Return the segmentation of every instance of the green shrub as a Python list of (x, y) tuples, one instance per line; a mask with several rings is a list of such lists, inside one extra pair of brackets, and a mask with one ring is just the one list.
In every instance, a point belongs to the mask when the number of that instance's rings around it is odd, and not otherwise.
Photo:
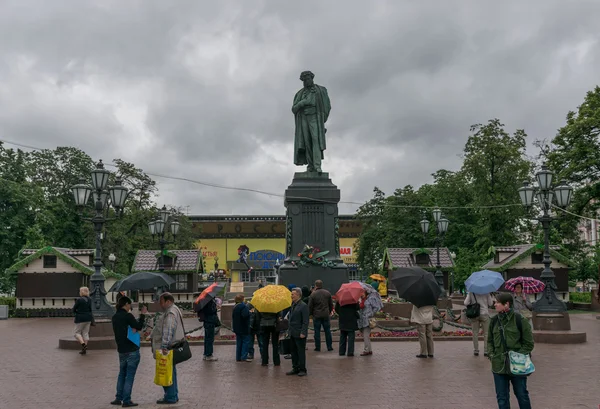
[(569, 300), (575, 303), (591, 303), (592, 301), (592, 296), (591, 292), (572, 292), (570, 293), (569, 294)]
[(15, 313), (16, 301), (16, 297), (0, 297), (0, 305), (8, 305), (9, 311), (9, 317), (13, 317)]

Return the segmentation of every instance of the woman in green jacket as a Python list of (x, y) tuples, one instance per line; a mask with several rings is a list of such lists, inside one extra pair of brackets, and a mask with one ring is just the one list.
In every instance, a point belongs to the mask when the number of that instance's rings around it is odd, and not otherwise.
[[(488, 352), (491, 363), (499, 409), (510, 409), (510, 384), (512, 383), (514, 393), (521, 409), (531, 409), (531, 405), (527, 385), (527, 376), (516, 376), (511, 373), (508, 356), (509, 350), (525, 354), (530, 354), (534, 347), (532, 328), (527, 319), (513, 311), (513, 298), (511, 294), (503, 293), (496, 297), (495, 308), (498, 313), (490, 322), (488, 341)], [(517, 323), (518, 318), (521, 322), (520, 329)]]

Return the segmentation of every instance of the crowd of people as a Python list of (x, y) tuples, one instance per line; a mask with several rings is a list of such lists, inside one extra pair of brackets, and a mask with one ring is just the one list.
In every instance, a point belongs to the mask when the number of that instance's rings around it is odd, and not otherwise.
[[(261, 313), (245, 300), (242, 294), (236, 296), (232, 317), (233, 331), (236, 336), (235, 360), (240, 363), (253, 362), (255, 339), (257, 343), (262, 366), (268, 366), (271, 354), (273, 366), (281, 366), (280, 353), (291, 360), (291, 369), (285, 375), (307, 376), (306, 349), (310, 317), (313, 317), (314, 351), (321, 351), (321, 329), (323, 329), (327, 351), (334, 351), (331, 330), (331, 317), (337, 312), (340, 335), (338, 354), (353, 358), (355, 351), (355, 336), (358, 329), (362, 334), (364, 347), (361, 356), (373, 355), (370, 339), (371, 330), (374, 326), (373, 318), (383, 305), (377, 290), (367, 285), (356, 303), (342, 305), (334, 302), (334, 297), (324, 288), (321, 280), (317, 280), (313, 289), (290, 286), (292, 302), (290, 307), (278, 313)], [(499, 409), (509, 408), (510, 384), (521, 409), (531, 408), (526, 376), (516, 376), (511, 371), (508, 358), (509, 350), (529, 356), (534, 346), (531, 321), (531, 304), (522, 290), (522, 286), (516, 285), (514, 293), (488, 294), (468, 294), (464, 302), (465, 306), (478, 303), (478, 317), (470, 318), (472, 324), (474, 355), (479, 356), (479, 334), (481, 329), (484, 335), (484, 355), (490, 359)], [(119, 359), (119, 368), (115, 400), (110, 404), (126, 407), (138, 406), (131, 398), (135, 374), (140, 361), (139, 347), (129, 337), (129, 331), (142, 331), (148, 310), (142, 306), (138, 320), (131, 313), (132, 299), (121, 295), (117, 302), (117, 311), (113, 317), (112, 322)], [(181, 311), (176, 305), (172, 294), (165, 292), (160, 295), (159, 302), (162, 312), (157, 318), (150, 337), (153, 356), (159, 351), (165, 355), (185, 338)], [(434, 347), (432, 331), (433, 317), (433, 306), (413, 307), (410, 320), (418, 327), (420, 351), (416, 358), (434, 358)], [(93, 323), (92, 306), (88, 288), (83, 287), (73, 309), (75, 316), (75, 336), (82, 346), (80, 354), (86, 354), (90, 327)], [(213, 299), (197, 314), (203, 323), (205, 335), (203, 361), (217, 361), (213, 354), (215, 328), (221, 325), (218, 315), (217, 302)], [(172, 385), (163, 387), (163, 396), (156, 404), (173, 404), (179, 402), (176, 364), (172, 364)], [(497, 314), (490, 319), (490, 308), (494, 308)], [(282, 352), (281, 343), (287, 347)]]

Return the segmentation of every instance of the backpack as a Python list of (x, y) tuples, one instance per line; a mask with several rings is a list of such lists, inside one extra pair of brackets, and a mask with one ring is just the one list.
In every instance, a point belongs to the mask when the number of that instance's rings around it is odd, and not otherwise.
[(475, 300), (475, 302), (468, 305), (466, 309), (466, 314), (465, 312), (467, 318), (476, 318), (480, 316), (480, 305), (477, 301), (476, 296), (475, 294), (471, 293)]

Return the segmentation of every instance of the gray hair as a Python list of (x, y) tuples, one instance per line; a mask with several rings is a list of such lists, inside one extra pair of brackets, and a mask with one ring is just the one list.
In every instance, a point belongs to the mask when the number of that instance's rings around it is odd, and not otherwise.
[(302, 292), (301, 288), (297, 287), (296, 287), (292, 289), (292, 291), (297, 293), (301, 299), (302, 296)]

